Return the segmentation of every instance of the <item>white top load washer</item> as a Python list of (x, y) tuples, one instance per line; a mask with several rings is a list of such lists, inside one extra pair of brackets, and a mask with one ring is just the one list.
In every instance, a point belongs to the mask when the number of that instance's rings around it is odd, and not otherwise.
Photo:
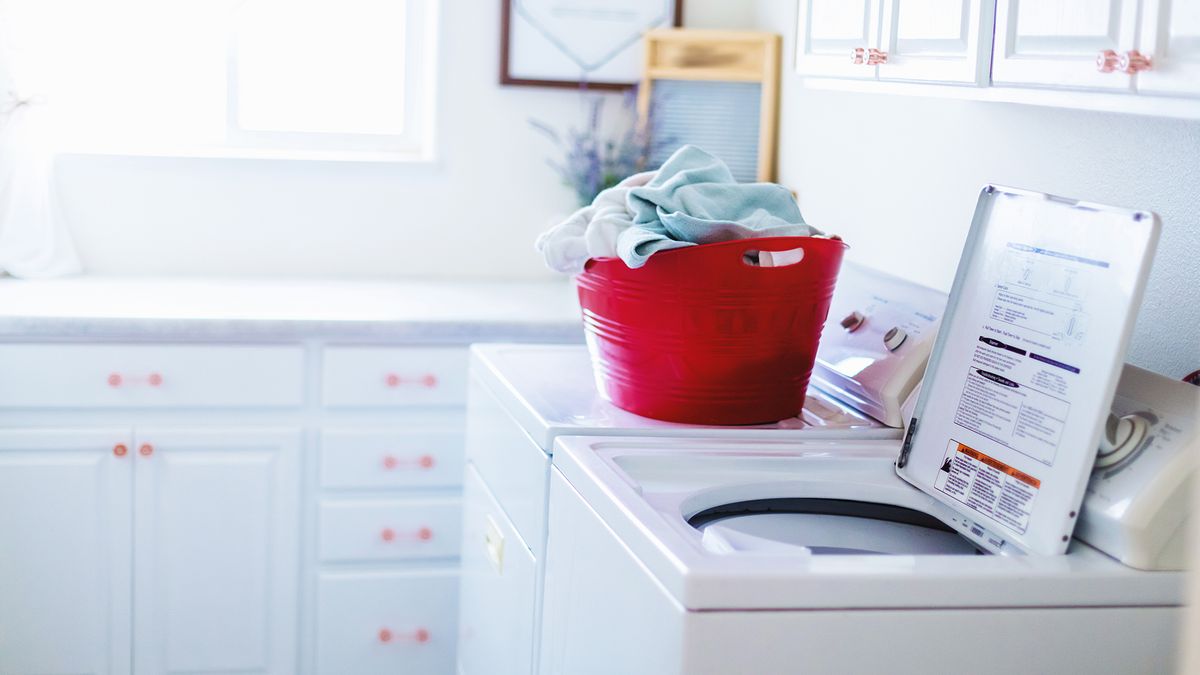
[(599, 395), (586, 348), (578, 346), (473, 345), (468, 398), (467, 465), (464, 496), (463, 577), (460, 589), (459, 669), (465, 674), (532, 673), (538, 630), (550, 459), (556, 437), (564, 435), (620, 435), (742, 439), (770, 438), (781, 439), (827, 438), (878, 443), (881, 455), (894, 457), (903, 436), (901, 406), (919, 381), (926, 364), (946, 301), (946, 294), (868, 268), (846, 264), (840, 275), (802, 415), (773, 424), (741, 427), (702, 426), (656, 421), (616, 408)]
[[(1159, 227), (1152, 214), (1121, 210), (992, 186), (983, 193), (905, 443), (893, 458), (864, 443), (717, 443), (690, 440), (561, 438), (553, 472), (541, 661), (546, 672), (596, 673), (855, 672), (1157, 672), (1169, 669), (1176, 642), (1182, 579), (1178, 572), (1139, 571), (1120, 563), (1160, 568), (1178, 567), (1200, 389), (1128, 367), (1110, 414), (1120, 366)], [(1081, 516), (1080, 539), (1073, 546), (1070, 534)]]
[(1189, 516), (1187, 497), (1200, 449), (1200, 389), (1128, 366), (1112, 412), (1147, 420), (1146, 434), (1126, 447), (1124, 466), (1115, 473), (1101, 460), (1092, 474), (1075, 539), (1065, 555), (989, 555), (957, 532), (942, 503), (897, 477), (892, 459), (857, 444), (710, 441), (697, 439), (562, 437), (553, 464), (540, 671), (581, 675), (682, 675), (828, 673), (1174, 673), (1185, 597), (1182, 553)]

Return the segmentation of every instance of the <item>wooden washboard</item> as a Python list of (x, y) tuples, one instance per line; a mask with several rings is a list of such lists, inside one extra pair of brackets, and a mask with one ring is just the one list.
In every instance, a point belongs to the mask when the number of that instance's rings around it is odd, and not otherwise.
[(715, 30), (659, 29), (645, 34), (645, 66), (638, 97), (638, 111), (644, 124), (649, 115), (653, 141), (649, 165), (655, 169), (679, 146), (690, 143), (698, 146), (726, 161), (738, 182), (775, 181), (780, 57), (780, 36), (771, 33)]

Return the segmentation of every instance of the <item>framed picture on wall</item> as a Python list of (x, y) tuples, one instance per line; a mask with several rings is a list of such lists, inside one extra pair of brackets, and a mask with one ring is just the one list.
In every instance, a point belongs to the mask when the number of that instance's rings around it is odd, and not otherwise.
[(500, 80), (501, 84), (577, 88), (581, 86), (597, 89), (619, 89), (631, 87), (640, 80), (643, 66), (642, 37), (648, 30), (680, 26), (683, 0), (502, 0)]

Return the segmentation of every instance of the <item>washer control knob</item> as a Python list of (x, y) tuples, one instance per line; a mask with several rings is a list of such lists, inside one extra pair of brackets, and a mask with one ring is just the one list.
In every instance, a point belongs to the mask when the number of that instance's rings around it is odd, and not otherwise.
[(1147, 419), (1141, 415), (1133, 414), (1120, 417), (1110, 414), (1107, 419), (1104, 431), (1101, 437), (1100, 446), (1095, 464), (1096, 468), (1105, 468), (1115, 465), (1126, 458), (1141, 445), (1147, 435), (1150, 425)]
[(894, 352), (905, 342), (908, 336), (906, 331), (899, 327), (893, 327), (885, 333), (883, 338), (884, 346), (890, 351)]
[(853, 311), (841, 320), (840, 325), (847, 332), (852, 333), (859, 329), (865, 321), (865, 315), (858, 311)]

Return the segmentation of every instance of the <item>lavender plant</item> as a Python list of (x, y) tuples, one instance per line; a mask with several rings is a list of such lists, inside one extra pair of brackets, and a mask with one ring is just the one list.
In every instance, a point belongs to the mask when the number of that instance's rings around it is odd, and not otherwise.
[(582, 128), (570, 127), (563, 135), (540, 120), (530, 119), (530, 125), (551, 140), (562, 155), (562, 159), (547, 159), (548, 164), (561, 176), (563, 184), (571, 188), (581, 206), (589, 205), (600, 192), (617, 184), (629, 176), (646, 169), (652, 152), (651, 125), (648, 120), (639, 122), (636, 110), (636, 92), (632, 90), (625, 95), (620, 109), (625, 118), (615, 134), (603, 125), (605, 98), (594, 93), (586, 101), (588, 113), (586, 125)]

